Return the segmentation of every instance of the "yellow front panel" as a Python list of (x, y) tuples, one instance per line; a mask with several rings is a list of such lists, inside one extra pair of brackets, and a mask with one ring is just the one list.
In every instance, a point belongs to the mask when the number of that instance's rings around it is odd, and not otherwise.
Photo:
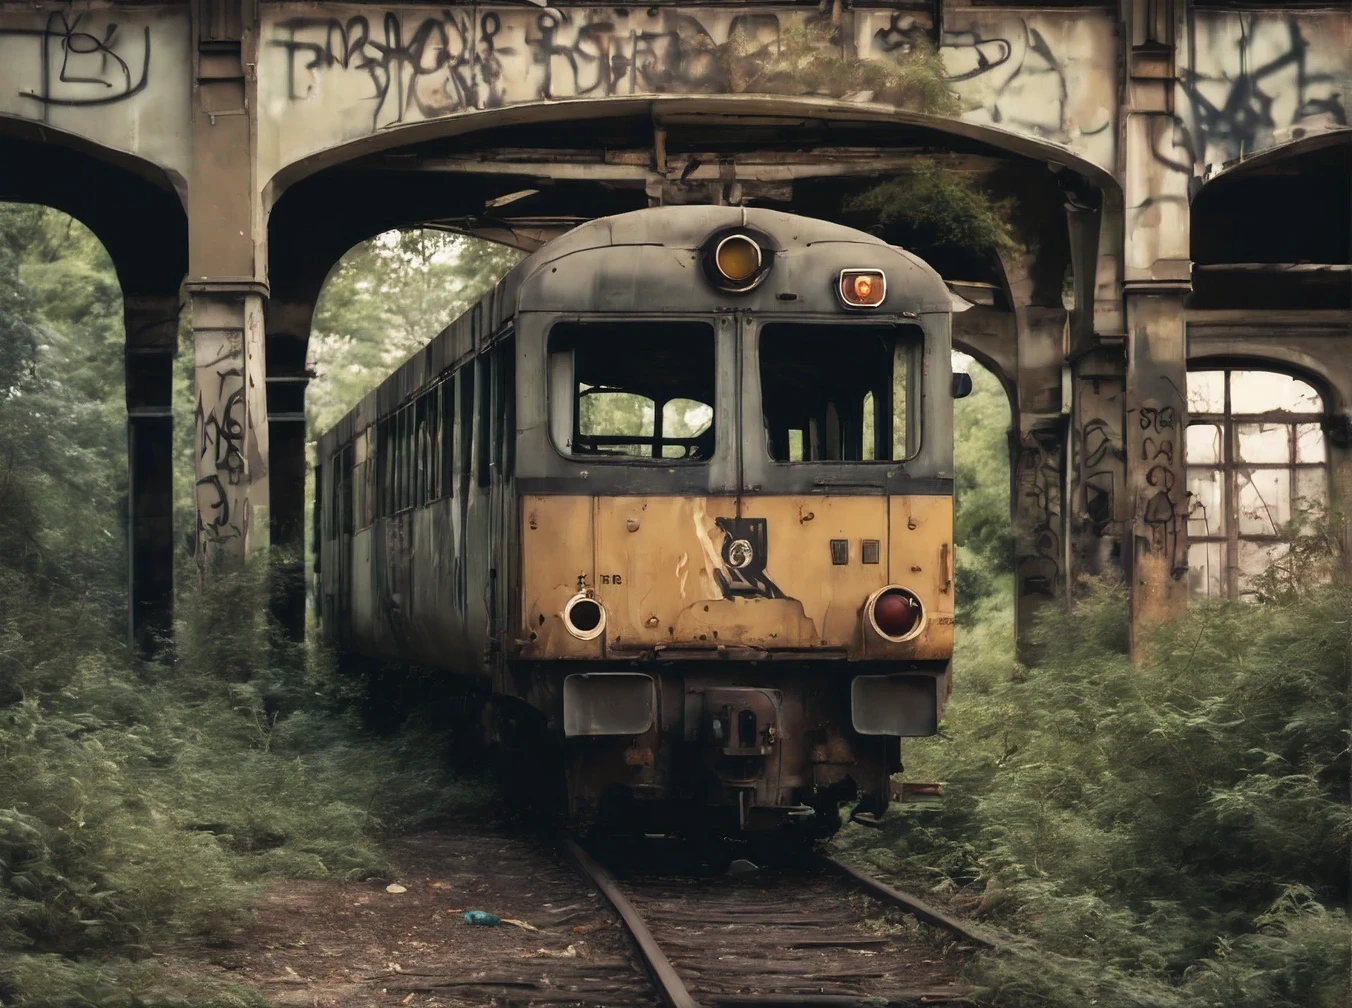
[[(708, 648), (741, 646), (768, 649), (844, 649), (854, 658), (946, 657), (952, 641), (952, 587), (942, 566), (951, 562), (951, 498), (858, 496), (746, 497), (738, 519), (734, 497), (531, 497), (523, 500), (523, 657), (552, 657), (617, 655), (658, 646)], [(929, 614), (924, 631), (913, 641), (894, 645), (866, 630), (863, 607), (870, 594), (892, 582), (915, 590)], [(597, 642), (579, 642), (564, 630), (561, 613), (569, 598), (579, 590), (579, 575), (607, 612), (606, 632)], [(845, 564), (833, 563), (832, 540), (844, 540)], [(863, 563), (865, 541), (877, 542), (877, 563)]]

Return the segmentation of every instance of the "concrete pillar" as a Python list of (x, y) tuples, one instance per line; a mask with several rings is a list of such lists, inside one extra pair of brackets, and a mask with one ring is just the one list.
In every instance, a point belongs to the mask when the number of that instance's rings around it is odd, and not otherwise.
[(192, 0), (195, 44), (192, 123), (193, 171), (189, 186), (189, 275), (186, 289), (192, 294), (196, 389), (196, 495), (197, 559), (202, 572), (222, 561), (240, 561), (250, 548), (267, 545), (268, 465), (263, 315), (266, 296), (266, 234), (255, 166), (255, 120), (249, 109), (257, 108), (256, 81), (245, 69), (257, 65), (257, 5), (243, 0)]
[(200, 571), (221, 563), (240, 562), (251, 548), (266, 547), (268, 527), (268, 428), (266, 422), (263, 311), (261, 295), (229, 284), (202, 284), (192, 284), (196, 398), (196, 554)]
[(1028, 306), (1015, 309), (1018, 328), (1017, 403), (1016, 429), (1019, 439), (1013, 462), (1013, 531), (1015, 550), (1016, 638), (1020, 655), (1026, 660), (1032, 657), (1025, 641), (1036, 614), (1045, 603), (1063, 601), (1066, 583), (1065, 487), (1067, 418), (1062, 411), (1062, 364), (1064, 359), (1067, 318), (1065, 309)]
[(1184, 453), (1187, 365), (1184, 301), (1191, 288), (1189, 193), (1200, 170), (1185, 133), (1177, 128), (1174, 112), (1179, 90), (1178, 54), (1187, 52), (1187, 4), (1180, 0), (1134, 0), (1124, 6), (1128, 74), (1121, 159), (1124, 184), (1124, 305), (1127, 361), (1125, 428), (1127, 510), (1130, 525), (1127, 554), (1130, 592), (1130, 633), (1132, 654), (1139, 659), (1147, 631), (1181, 613), (1186, 603), (1187, 546)]
[(1109, 343), (1089, 352), (1075, 362), (1072, 421), (1072, 498), (1069, 506), (1072, 543), (1070, 581), (1081, 573), (1096, 577), (1119, 578), (1124, 573), (1123, 520), (1125, 507), (1126, 461), (1124, 421), (1125, 363), (1120, 346)]
[(127, 295), (124, 300), (126, 339), (126, 399), (128, 418), (128, 510), (129, 640), (143, 657), (154, 657), (167, 641), (171, 632), (174, 576), (172, 383), (180, 305), (178, 294), (158, 296)]
[(1186, 604), (1188, 559), (1184, 441), (1186, 425), (1186, 333), (1183, 310), (1184, 294), (1167, 287), (1155, 290), (1129, 290), (1126, 300), (1128, 331), (1126, 396), (1127, 489), (1131, 511), (1130, 548), (1128, 560), (1131, 590), (1131, 648), (1138, 657), (1145, 632), (1179, 614)]
[(1330, 492), (1330, 511), (1335, 515), (1340, 527), (1343, 555), (1344, 575), (1352, 581), (1352, 406), (1347, 413), (1335, 417), (1328, 434), (1328, 440), (1332, 477)]

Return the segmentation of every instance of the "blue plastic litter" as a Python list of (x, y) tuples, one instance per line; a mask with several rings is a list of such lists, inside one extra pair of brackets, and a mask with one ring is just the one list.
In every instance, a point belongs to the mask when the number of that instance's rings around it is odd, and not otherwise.
[(466, 923), (471, 925), (494, 926), (504, 923), (501, 918), (493, 914), (479, 910), (472, 910), (464, 913), (464, 919)]

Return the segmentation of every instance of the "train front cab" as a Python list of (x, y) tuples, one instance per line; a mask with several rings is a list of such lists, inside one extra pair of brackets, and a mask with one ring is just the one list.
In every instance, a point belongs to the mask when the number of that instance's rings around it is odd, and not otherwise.
[[(920, 260), (856, 231), (766, 211), (682, 208), (664, 221), (610, 219), (609, 243), (583, 242), (524, 279), (516, 324), (520, 597), (513, 681), (531, 681), (530, 698), (563, 741), (571, 813), (577, 820), (654, 811), (660, 829), (712, 814), (719, 830), (835, 829), (839, 802), (859, 796), (864, 817), (885, 811), (903, 737), (933, 735), (947, 690), (953, 635), (951, 300), (941, 280)], [(709, 265), (730, 236), (755, 242), (759, 275), (746, 290), (729, 291)], [(578, 311), (580, 293), (601, 310)]]

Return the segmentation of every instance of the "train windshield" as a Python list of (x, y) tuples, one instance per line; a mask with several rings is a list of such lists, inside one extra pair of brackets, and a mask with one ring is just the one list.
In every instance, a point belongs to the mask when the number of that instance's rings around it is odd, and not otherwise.
[(760, 328), (759, 349), (763, 412), (770, 458), (783, 462), (864, 461), (905, 460), (914, 456), (918, 448), (919, 366), (922, 332), (914, 326), (841, 324), (771, 323)]
[(550, 415), (554, 442), (567, 454), (577, 457), (653, 459), (698, 461), (710, 458), (714, 449), (715, 340), (713, 326), (702, 321), (660, 322), (634, 320), (625, 322), (555, 324), (550, 333)]

